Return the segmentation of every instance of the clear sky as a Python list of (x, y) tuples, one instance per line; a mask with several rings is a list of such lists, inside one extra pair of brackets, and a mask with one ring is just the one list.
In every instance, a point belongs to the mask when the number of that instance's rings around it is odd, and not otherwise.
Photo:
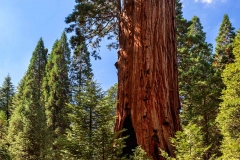
[[(12, 82), (16, 86), (26, 71), (32, 54), (40, 37), (44, 39), (45, 46), (50, 51), (55, 40), (60, 37), (65, 27), (67, 27), (64, 21), (66, 16), (70, 14), (75, 4), (75, 0), (0, 0), (0, 84), (1, 86), (8, 72), (12, 78)], [(240, 0), (182, 0), (184, 17), (189, 20), (195, 15), (199, 17), (206, 33), (207, 33), (207, 41), (215, 46), (215, 39), (218, 34), (218, 31), (224, 14), (228, 14), (233, 25), (236, 29), (240, 29)], [(102, 86), (104, 90), (108, 89), (112, 85), (117, 82), (117, 71), (114, 66), (114, 64), (117, 60), (117, 55), (115, 50), (110, 51), (106, 49), (105, 45), (108, 41), (105, 41), (100, 53), (103, 60), (92, 61), (95, 78)]]

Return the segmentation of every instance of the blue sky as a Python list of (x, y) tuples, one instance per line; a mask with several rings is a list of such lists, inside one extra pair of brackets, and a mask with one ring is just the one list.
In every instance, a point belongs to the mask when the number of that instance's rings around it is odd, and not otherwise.
[[(60, 37), (65, 27), (67, 27), (64, 21), (65, 17), (72, 12), (75, 4), (75, 0), (0, 0), (0, 84), (1, 86), (8, 72), (12, 78), (12, 82), (16, 86), (26, 71), (33, 51), (40, 37), (44, 39), (45, 46), (50, 51), (55, 40)], [(189, 20), (195, 15), (199, 17), (206, 33), (207, 33), (207, 41), (215, 46), (215, 39), (218, 33), (219, 28), (225, 13), (228, 14), (233, 25), (236, 29), (240, 28), (240, 0), (182, 0), (184, 17)], [(103, 60), (92, 61), (95, 78), (102, 86), (104, 90), (108, 89), (112, 85), (117, 82), (117, 72), (113, 64), (117, 61), (117, 56), (116, 51), (112, 50), (112, 51), (107, 50), (105, 46), (108, 42), (104, 40), (100, 54)]]
[(240, 16), (239, 18), (240, 12), (240, 1), (238, 0), (182, 0), (183, 6), (183, 15), (186, 19), (191, 20), (191, 18), (195, 15), (199, 17), (202, 24), (204, 28), (204, 32), (206, 32), (207, 42), (212, 43), (215, 47), (215, 39), (218, 34), (220, 26), (222, 22), (224, 14), (228, 14), (229, 18), (232, 23), (233, 27), (237, 30), (240, 28)]

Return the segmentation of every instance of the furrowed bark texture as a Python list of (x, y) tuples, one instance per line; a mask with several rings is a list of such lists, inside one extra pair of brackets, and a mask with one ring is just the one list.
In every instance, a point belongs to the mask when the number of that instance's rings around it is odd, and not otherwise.
[(117, 64), (118, 70), (118, 93), (117, 116), (115, 127), (116, 132), (124, 128), (129, 129), (122, 135), (131, 135), (126, 141), (127, 146), (123, 152), (129, 155), (131, 149), (139, 145), (150, 155), (157, 160), (165, 159), (159, 155), (158, 147), (162, 149), (174, 157), (173, 148), (170, 142), (170, 137), (174, 136), (176, 131), (180, 130), (179, 112), (180, 106), (178, 91), (177, 59), (176, 44), (175, 6), (175, 0), (124, 0), (124, 9), (121, 16), (119, 37), (120, 45), (120, 49), (118, 53), (118, 60)]

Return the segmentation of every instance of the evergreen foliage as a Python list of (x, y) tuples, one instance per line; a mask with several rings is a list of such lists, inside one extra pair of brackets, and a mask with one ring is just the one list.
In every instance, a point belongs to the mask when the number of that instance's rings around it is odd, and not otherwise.
[(233, 42), (235, 35), (234, 27), (232, 27), (232, 23), (230, 22), (229, 17), (227, 14), (225, 14), (221, 25), (219, 31), (219, 33), (216, 39), (217, 44), (215, 50), (214, 61), (214, 65), (219, 72), (221, 73), (223, 69), (224, 69), (226, 64), (232, 63), (234, 60), (234, 55), (232, 51), (233, 49)]
[(14, 95), (14, 87), (11, 81), (11, 78), (9, 74), (5, 79), (1, 88), (0, 89), (0, 110), (4, 111), (6, 116), (7, 121), (9, 120), (11, 115), (12, 99)]
[[(181, 73), (184, 72), (186, 67), (188, 67), (189, 64), (187, 63), (188, 51), (188, 43), (187, 45), (188, 39), (188, 34), (187, 36), (188, 30), (189, 25), (190, 27), (190, 22), (188, 22), (185, 18), (184, 20), (182, 9), (182, 4), (180, 0), (176, 0), (176, 8), (175, 6), (176, 15), (177, 33), (177, 47), (178, 65), (179, 65), (178, 67), (180, 75), (181, 75)], [(180, 78), (182, 77), (181, 76), (179, 78), (180, 83), (182, 81), (184, 80)]]
[(129, 160), (151, 160), (151, 157), (147, 156), (147, 153), (140, 147), (142, 146), (138, 146), (133, 150), (133, 154), (134, 155), (130, 156)]
[(32, 55), (28, 69), (26, 74), (23, 80), (20, 84), (20, 88), (19, 92), (16, 96), (16, 100), (14, 103), (14, 109), (12, 117), (10, 121), (9, 132), (10, 147), (10, 151), (14, 159), (26, 159), (30, 160), (43, 159), (45, 155), (44, 151), (44, 147), (45, 136), (44, 138), (45, 119), (44, 108), (41, 101), (41, 94), (42, 92), (41, 87), (44, 74), (45, 67), (47, 60), (47, 51), (44, 46), (43, 40), (40, 39)]
[[(204, 94), (204, 92), (200, 92), (201, 90), (206, 88), (206, 79), (209, 74), (211, 59), (211, 46), (205, 42), (205, 34), (202, 30), (203, 28), (198, 17), (194, 16), (188, 29), (188, 34), (187, 32), (188, 40), (187, 49), (188, 53), (184, 59), (187, 67), (179, 68), (180, 75), (179, 83), (180, 81), (180, 94), (183, 99), (182, 103), (183, 109), (182, 124), (186, 125), (190, 122), (195, 120), (195, 124), (198, 119), (199, 111), (202, 107), (203, 99), (205, 96), (200, 94)], [(200, 84), (202, 85), (200, 88)]]
[[(81, 45), (77, 46), (74, 50), (73, 56), (71, 62), (70, 72), (71, 86), (71, 91), (73, 95), (77, 93), (81, 90), (81, 86), (84, 86), (86, 82), (87, 81), (93, 77), (93, 76), (90, 59), (90, 53), (89, 53), (86, 45), (84, 41)], [(73, 97), (73, 102), (74, 100), (74, 95)]]
[(57, 40), (53, 46), (52, 51), (49, 57), (46, 67), (46, 72), (44, 77), (43, 86), (43, 97), (45, 106), (46, 118), (47, 126), (48, 140), (47, 144), (49, 144), (48, 152), (50, 157), (54, 159), (61, 159), (61, 157), (58, 153), (60, 149), (57, 143), (58, 138), (65, 133), (65, 129), (69, 126), (69, 122), (67, 122), (66, 113), (67, 115), (66, 106), (70, 101), (70, 82), (68, 72), (69, 74), (70, 56), (70, 49), (68, 46), (67, 38), (65, 33), (63, 33), (60, 40)]
[(222, 73), (225, 68), (226, 65), (230, 63), (234, 62), (234, 55), (232, 51), (233, 49), (233, 40), (235, 36), (234, 27), (232, 27), (232, 25), (227, 14), (225, 14), (219, 30), (219, 33), (216, 39), (216, 44), (214, 57), (213, 64), (214, 74), (212, 83), (215, 84), (213, 92), (214, 91), (215, 92), (214, 99), (215, 97), (214, 101), (216, 102), (216, 105), (219, 109), (219, 103), (221, 103), (221, 101), (220, 97), (222, 94), (222, 90), (225, 89), (226, 86), (224, 84), (222, 80)]
[[(213, 63), (212, 65), (214, 70), (214, 74), (211, 81), (212, 91), (212, 100), (214, 103), (215, 112), (218, 114), (219, 112), (220, 105), (219, 105), (222, 101), (221, 97), (222, 93), (222, 89), (223, 91), (226, 87), (226, 86), (223, 82), (222, 77), (222, 73), (225, 68), (227, 64), (233, 63), (235, 58), (233, 52), (233, 42), (235, 35), (234, 27), (232, 27), (232, 25), (227, 14), (225, 14), (222, 23), (220, 27), (218, 37), (217, 35), (216, 42), (215, 53), (213, 57), (214, 58)], [(217, 148), (219, 148), (221, 144), (220, 141), (222, 141), (222, 135), (218, 134), (219, 135), (217, 139), (214, 138), (215, 142), (219, 141), (219, 143), (216, 143)], [(217, 155), (220, 156), (219, 152)]]
[(212, 63), (213, 59), (211, 55), (212, 51), (212, 45), (206, 42), (206, 33), (203, 32), (203, 28), (198, 17), (194, 16), (191, 21), (191, 25), (189, 26), (187, 36), (187, 40), (183, 46), (178, 48), (181, 50), (186, 50), (180, 55), (185, 55), (182, 62), (180, 63), (179, 72), (179, 78), (180, 94), (182, 98), (182, 107), (181, 120), (183, 125), (186, 126), (191, 123), (201, 127), (204, 134), (203, 140), (206, 146), (212, 145), (211, 146), (205, 156), (206, 159), (208, 159), (215, 154), (219, 155), (219, 143), (221, 140), (221, 136), (217, 127), (215, 121), (217, 114), (217, 109), (219, 100), (216, 97), (214, 79), (214, 71), (212, 67)]
[(204, 159), (204, 154), (206, 154), (209, 147), (204, 145), (203, 140), (203, 134), (200, 127), (199, 128), (196, 124), (192, 124), (190, 122), (187, 126), (183, 126), (183, 131), (181, 131), (177, 132), (175, 138), (172, 138), (171, 141), (176, 148), (175, 152), (176, 156), (176, 158), (169, 157), (167, 153), (165, 151), (161, 150), (161, 152), (162, 156), (166, 158), (168, 160), (200, 160)]
[(234, 27), (232, 27), (232, 25), (227, 14), (225, 14), (221, 25), (219, 31), (219, 33), (216, 39), (217, 44), (216, 44), (214, 57), (213, 66), (215, 72), (214, 75), (213, 79), (213, 83), (215, 83), (215, 87), (214, 91), (216, 95), (215, 96), (216, 100), (215, 101), (218, 107), (221, 101), (220, 98), (222, 90), (225, 89), (225, 86), (222, 80), (222, 72), (227, 64), (234, 62), (234, 55), (232, 51), (233, 49), (233, 40), (235, 36)]
[(9, 160), (10, 160), (10, 156), (8, 152), (8, 148), (7, 133), (7, 123), (6, 114), (2, 111), (0, 111), (0, 159)]
[[(105, 94), (97, 83), (92, 80), (93, 75), (90, 60), (90, 52), (88, 52), (85, 40), (86, 38), (82, 33), (78, 33), (82, 35), (82, 39), (79, 39), (73, 43), (73, 36), (71, 42), (74, 51), (71, 63), (70, 72), (71, 85), (72, 101), (68, 105), (68, 119), (71, 123), (70, 127), (67, 129), (66, 136), (62, 138), (61, 142), (63, 147), (62, 152), (65, 158), (76, 159), (113, 159), (117, 158), (116, 156), (121, 154), (122, 144), (122, 139), (117, 139), (113, 132), (114, 119), (116, 100), (116, 85), (109, 90), (107, 97)], [(115, 144), (115, 147), (112, 145)]]
[(17, 91), (13, 98), (13, 103), (14, 109), (9, 123), (8, 134), (8, 139), (10, 144), (9, 151), (11, 154), (11, 156), (14, 160), (14, 156), (23, 154), (21, 143), (21, 138), (22, 134), (18, 132), (23, 130), (23, 123), (21, 115), (21, 111), (22, 113), (24, 108), (23, 105), (23, 92), (24, 82), (25, 76), (24, 76), (17, 87)]
[(113, 110), (112, 115), (115, 115), (116, 113), (116, 109), (115, 111), (117, 103), (117, 98), (118, 84), (116, 83), (108, 89), (106, 98), (107, 98), (109, 104), (112, 106)]
[(234, 41), (233, 46), (233, 52), (235, 59), (236, 60), (232, 63), (227, 64), (225, 69), (223, 71), (223, 75), (222, 73), (224, 85), (226, 85), (226, 89), (224, 89), (222, 93), (223, 95), (221, 96), (222, 102), (220, 105), (220, 112), (218, 115), (217, 120), (219, 124), (219, 128), (221, 129), (221, 133), (223, 134), (223, 139), (221, 149), (223, 155), (220, 159), (229, 159), (236, 160), (240, 158), (240, 144), (239, 146), (240, 140), (240, 98), (239, 94), (240, 88), (239, 89), (240, 75), (239, 71), (240, 69), (240, 30), (238, 30), (237, 35)]
[[(97, 159), (103, 159), (101, 160), (110, 159), (115, 159), (117, 155), (120, 155), (119, 150), (120, 144), (119, 146), (119, 141), (115, 141), (115, 138), (113, 131), (114, 119), (113, 111), (115, 108), (109, 100), (110, 99), (109, 95), (105, 97), (104, 93), (97, 83), (90, 79), (86, 84), (76, 96), (76, 100), (78, 101), (78, 105), (69, 104), (70, 111), (71, 111), (68, 115), (71, 122), (70, 129), (67, 130), (67, 142), (65, 142), (65, 153), (67, 157), (73, 157), (73, 159), (90, 159), (88, 160)], [(113, 147), (114, 141), (115, 143), (115, 148)]]
[[(193, 100), (192, 95), (193, 97), (192, 93), (198, 93), (195, 88), (192, 88), (199, 86), (195, 84), (202, 82), (200, 81), (206, 81), (207, 77), (209, 77), (212, 58), (211, 57), (212, 46), (206, 42), (205, 41), (205, 34), (202, 30), (203, 28), (198, 17), (194, 16), (192, 20), (191, 21), (191, 25), (189, 26), (187, 35), (188, 37), (187, 43), (183, 47), (179, 47), (179, 50), (187, 50), (187, 54), (185, 51), (184, 55), (183, 62), (180, 62), (179, 73), (179, 78), (180, 94), (184, 100), (183, 105), (184, 106), (185, 106), (184, 102), (190, 101)], [(192, 108), (191, 101), (190, 104), (186, 104), (187, 106)], [(190, 121), (185, 117), (186, 121)], [(191, 114), (189, 118), (193, 117)], [(196, 97), (195, 100), (197, 100)], [(184, 108), (187, 109), (187, 107)]]
[[(70, 40), (72, 47), (74, 48), (80, 45), (85, 41), (87, 45), (88, 43), (93, 49), (92, 55), (97, 59), (101, 58), (99, 57), (97, 50), (99, 49), (101, 40), (105, 37), (112, 39), (113, 37), (118, 35), (118, 18), (120, 15), (119, 6), (121, 1), (115, 0), (94, 0), (96, 1), (88, 0), (76, 0), (76, 4), (73, 11), (70, 15), (66, 17), (65, 22), (70, 26), (66, 29), (67, 33), (75, 32), (75, 35), (72, 36)], [(109, 45), (111, 47), (118, 48), (118, 43), (116, 42)]]

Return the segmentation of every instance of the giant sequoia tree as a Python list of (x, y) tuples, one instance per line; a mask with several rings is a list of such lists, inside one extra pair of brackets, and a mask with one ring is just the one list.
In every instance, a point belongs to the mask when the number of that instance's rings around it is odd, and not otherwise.
[[(118, 54), (118, 62), (115, 64), (118, 69), (118, 93), (117, 116), (115, 127), (115, 132), (125, 128), (128, 130), (122, 135), (130, 135), (126, 142), (125, 154), (130, 154), (132, 149), (139, 145), (150, 155), (155, 159), (162, 159), (159, 155), (158, 148), (165, 150), (171, 155), (174, 155), (172, 146), (169, 138), (174, 136), (175, 132), (180, 130), (178, 111), (180, 107), (178, 92), (177, 67), (176, 42), (175, 5), (175, 0), (153, 0), (149, 1), (129, 0), (121, 1), (111, 0), (103, 1), (101, 0), (93, 1), (82, 0), (77, 2), (73, 13), (66, 18), (66, 22), (71, 25), (67, 29), (68, 32), (75, 32), (75, 35), (70, 39), (73, 45), (84, 39), (87, 44), (92, 44), (93, 48), (98, 48), (102, 38), (106, 36), (111, 39), (115, 33), (119, 43), (114, 43), (113, 47), (120, 47)], [(91, 52), (96, 56), (96, 52)]]
[[(141, 145), (145, 151), (155, 159), (160, 159), (158, 151), (158, 148), (163, 149), (173, 156), (173, 150), (169, 138), (174, 136), (175, 132), (180, 129), (178, 114), (180, 106), (178, 92), (177, 69), (176, 43), (175, 8), (175, 1), (160, 1), (156, 0), (150, 1), (143, 1), (133, 0), (131, 1), (124, 1), (124, 7), (120, 23), (119, 35), (120, 49), (118, 56), (118, 93), (117, 116), (115, 127), (116, 132), (124, 128), (128, 129), (127, 134), (131, 136), (126, 143), (127, 147), (136, 147), (133, 145)], [(135, 142), (133, 139), (136, 137)]]

